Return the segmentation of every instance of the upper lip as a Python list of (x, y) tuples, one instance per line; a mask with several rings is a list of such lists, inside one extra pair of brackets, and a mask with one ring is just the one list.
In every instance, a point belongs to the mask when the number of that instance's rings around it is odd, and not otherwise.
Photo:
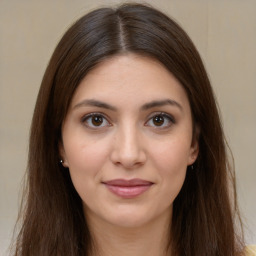
[(146, 180), (138, 179), (129, 179), (131, 180), (123, 179), (113, 179), (115, 180), (111, 180), (103, 182), (104, 184), (114, 186), (133, 187), (131, 186), (142, 186), (151, 185), (154, 183)]

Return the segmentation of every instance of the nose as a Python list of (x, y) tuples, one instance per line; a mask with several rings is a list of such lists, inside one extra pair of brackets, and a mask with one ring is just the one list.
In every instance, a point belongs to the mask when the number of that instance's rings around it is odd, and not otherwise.
[(116, 165), (119, 165), (126, 169), (133, 169), (138, 167), (144, 164), (146, 160), (146, 156), (145, 143), (144, 145), (142, 136), (139, 131), (135, 126), (130, 125), (123, 128), (118, 129), (118, 131), (116, 132), (112, 147), (111, 157), (111, 161)]

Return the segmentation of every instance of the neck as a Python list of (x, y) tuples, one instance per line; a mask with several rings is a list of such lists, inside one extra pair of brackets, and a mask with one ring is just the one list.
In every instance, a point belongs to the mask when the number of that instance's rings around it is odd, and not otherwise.
[(162, 216), (156, 219), (149, 224), (144, 225), (136, 227), (118, 227), (110, 224), (98, 219), (94, 221), (93, 220), (89, 220), (90, 225), (89, 226), (90, 232), (92, 236), (93, 242), (93, 246), (91, 251), (90, 256), (135, 256), (164, 256), (171, 255), (170, 250), (170, 246), (168, 246), (170, 241), (170, 227), (171, 223), (170, 219), (170, 215), (165, 215), (167, 216)]

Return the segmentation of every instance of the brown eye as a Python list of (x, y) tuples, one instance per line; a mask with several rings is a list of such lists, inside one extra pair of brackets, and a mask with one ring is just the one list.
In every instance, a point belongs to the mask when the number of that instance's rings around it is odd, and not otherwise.
[(91, 123), (95, 126), (101, 126), (103, 122), (103, 118), (104, 117), (100, 116), (94, 115), (96, 116), (92, 116), (91, 119)]
[(106, 118), (103, 115), (95, 113), (94, 115), (93, 113), (86, 116), (82, 119), (82, 123), (86, 125), (87, 127), (96, 129), (97, 128), (102, 128), (108, 126), (110, 126), (110, 124)]
[(173, 124), (175, 124), (175, 119), (171, 115), (164, 113), (160, 113), (153, 116), (147, 121), (145, 125), (148, 126), (156, 128), (158, 127), (161, 128), (167, 128), (171, 126)]
[(154, 125), (157, 126), (162, 126), (163, 125), (165, 120), (164, 121), (164, 117), (159, 115), (160, 116), (155, 116), (152, 121), (153, 121)]

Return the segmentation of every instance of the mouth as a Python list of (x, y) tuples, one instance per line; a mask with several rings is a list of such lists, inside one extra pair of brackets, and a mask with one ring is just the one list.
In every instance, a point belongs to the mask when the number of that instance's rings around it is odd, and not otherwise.
[(114, 179), (116, 180), (111, 180), (103, 182), (102, 183), (106, 186), (109, 191), (116, 195), (120, 197), (130, 199), (128, 198), (133, 198), (137, 197), (147, 191), (154, 183), (145, 180), (139, 179), (133, 179), (129, 180), (121, 179)]

